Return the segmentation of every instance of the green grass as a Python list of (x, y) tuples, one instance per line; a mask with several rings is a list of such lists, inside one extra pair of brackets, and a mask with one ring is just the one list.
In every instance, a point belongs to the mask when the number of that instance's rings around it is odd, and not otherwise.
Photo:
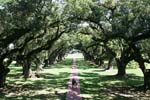
[[(143, 84), (143, 76), (140, 70), (138, 69), (127, 69), (128, 77), (124, 78), (119, 78), (112, 75), (115, 75), (117, 71), (116, 69), (112, 70), (104, 71), (96, 66), (90, 64), (90, 63), (83, 61), (83, 59), (78, 59), (77, 61), (77, 65), (80, 81), (80, 85), (81, 95), (83, 98), (83, 100), (148, 100), (149, 93), (144, 93), (138, 90), (133, 86), (137, 86)], [(1, 92), (0, 96), (0, 100), (65, 100), (66, 93), (67, 89), (67, 83), (69, 80), (69, 78), (71, 70), (72, 60), (70, 59), (66, 59), (66, 60), (54, 65), (51, 65), (50, 68), (44, 69), (45, 70), (41, 72), (38, 74), (42, 77), (38, 78), (30, 78), (26, 81), (25, 82), (24, 78), (20, 77), (21, 73), (21, 67), (19, 67), (12, 65), (10, 66), (11, 70), (7, 78), (7, 87), (2, 90), (1, 88), (0, 92)], [(57, 91), (62, 94), (59, 96), (55, 95), (55, 91)]]

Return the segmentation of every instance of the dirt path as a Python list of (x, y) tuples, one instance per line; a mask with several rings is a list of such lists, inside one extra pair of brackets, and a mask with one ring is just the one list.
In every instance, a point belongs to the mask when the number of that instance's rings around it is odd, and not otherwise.
[[(78, 75), (76, 66), (76, 62), (74, 58), (73, 60), (72, 71), (71, 72), (70, 79), (68, 83), (68, 90), (69, 90), (66, 97), (66, 100), (82, 100), (82, 98), (80, 96), (80, 87)], [(77, 83), (77, 85), (75, 86), (76, 87), (72, 86), (72, 81), (74, 78)]]

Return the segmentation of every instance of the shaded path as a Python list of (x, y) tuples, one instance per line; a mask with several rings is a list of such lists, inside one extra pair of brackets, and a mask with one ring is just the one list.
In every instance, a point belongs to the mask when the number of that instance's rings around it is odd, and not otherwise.
[[(82, 100), (82, 98), (80, 96), (80, 87), (78, 75), (76, 66), (76, 62), (74, 58), (73, 61), (72, 69), (70, 79), (68, 83), (68, 90), (69, 90), (66, 97), (66, 100)], [(77, 83), (78, 83), (76, 87), (73, 87), (72, 84), (72, 79), (75, 79)]]

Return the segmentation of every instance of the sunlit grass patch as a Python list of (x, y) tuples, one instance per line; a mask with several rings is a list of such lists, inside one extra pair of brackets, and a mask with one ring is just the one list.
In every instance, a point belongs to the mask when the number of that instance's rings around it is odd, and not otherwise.
[(88, 94), (80, 94), (80, 95), (82, 98), (91, 99), (93, 98), (92, 95)]

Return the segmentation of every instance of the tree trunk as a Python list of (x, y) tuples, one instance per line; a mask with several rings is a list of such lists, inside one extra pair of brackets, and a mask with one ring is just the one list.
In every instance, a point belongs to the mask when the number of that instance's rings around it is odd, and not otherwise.
[(58, 62), (62, 61), (64, 58), (65, 53), (62, 51), (61, 51), (58, 56)]
[(147, 89), (147, 88), (150, 89), (150, 69), (146, 69), (143, 59), (141, 55), (142, 54), (136, 53), (136, 55), (137, 55), (135, 59), (138, 63), (140, 68), (143, 73), (144, 77), (144, 88)]
[(132, 45), (132, 47), (134, 51), (135, 52), (133, 52), (135, 57), (134, 58), (135, 61), (138, 62), (140, 68), (143, 73), (144, 77), (144, 87), (145, 89), (149, 88), (150, 90), (150, 69), (146, 69), (142, 55), (139, 48), (134, 45)]
[(36, 71), (43, 71), (43, 66), (45, 65), (41, 64), (37, 64), (36, 67)]
[(108, 70), (112, 68), (112, 64), (111, 66), (113, 59), (114, 58), (110, 58), (108, 62), (108, 66), (107, 66), (106, 70)]
[(43, 67), (42, 69), (43, 66), (40, 60), (40, 59), (35, 56), (35, 61), (34, 62), (36, 66), (36, 71), (43, 71)]
[(116, 58), (117, 65), (118, 71), (117, 76), (126, 76), (126, 67), (128, 63), (134, 59), (133, 55), (131, 51), (131, 48), (129, 47), (127, 48), (122, 51), (120, 59)]
[(53, 58), (49, 58), (49, 65), (55, 64), (54, 63), (54, 59)]
[(48, 67), (49, 63), (49, 60), (47, 59), (44, 60), (44, 64), (43, 68)]
[(4, 68), (6, 67), (2, 64), (0, 64), (0, 88), (3, 87), (4, 87), (6, 79), (6, 77), (10, 70), (8, 69), (10, 68)]
[(138, 54), (138, 55), (135, 60), (137, 61), (139, 65), (142, 72), (143, 72), (144, 78), (144, 89), (150, 89), (150, 69), (146, 69), (142, 56)]
[(29, 78), (30, 70), (30, 63), (28, 59), (25, 59), (23, 65), (23, 74), (25, 79)]
[(126, 76), (126, 67), (127, 63), (123, 63), (125, 62), (118, 60), (120, 59), (116, 59), (118, 71), (117, 74), (117, 76), (124, 77), (122, 76)]
[(150, 89), (150, 69), (146, 69), (144, 75), (144, 88), (146, 89)]
[(4, 66), (1, 65), (0, 68), (0, 87), (3, 87), (5, 82), (5, 78), (6, 79), (4, 72), (5, 74), (5, 70)]

